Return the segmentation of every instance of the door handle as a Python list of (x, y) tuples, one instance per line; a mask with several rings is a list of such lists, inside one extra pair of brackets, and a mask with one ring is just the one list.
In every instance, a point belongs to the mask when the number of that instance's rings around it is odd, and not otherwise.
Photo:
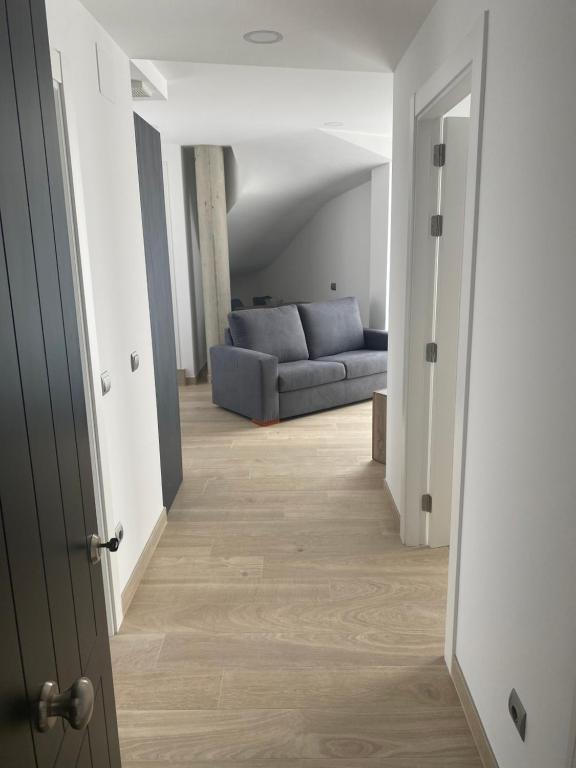
[(108, 542), (102, 542), (100, 536), (93, 534), (88, 537), (88, 549), (90, 562), (93, 564), (100, 562), (101, 558), (101, 549), (107, 549), (111, 552), (116, 552), (120, 545), (120, 540), (115, 537), (111, 538)]
[(86, 677), (79, 677), (67, 691), (60, 693), (57, 683), (52, 681), (45, 682), (42, 686), (36, 709), (36, 724), (37, 730), (43, 733), (53, 728), (58, 717), (66, 719), (75, 730), (82, 730), (87, 726), (91, 719), (94, 707), (94, 690), (92, 682)]

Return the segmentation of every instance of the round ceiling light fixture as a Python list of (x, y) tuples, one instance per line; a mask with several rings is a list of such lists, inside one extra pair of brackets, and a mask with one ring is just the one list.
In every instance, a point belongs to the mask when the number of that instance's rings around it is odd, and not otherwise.
[(332, 128), (336, 128), (343, 127), (344, 123), (340, 121), (327, 121), (329, 122), (324, 122), (324, 126), (327, 127)]
[(253, 30), (243, 35), (243, 39), (248, 42), (256, 44), (274, 44), (283, 40), (283, 35), (277, 31), (271, 30)]

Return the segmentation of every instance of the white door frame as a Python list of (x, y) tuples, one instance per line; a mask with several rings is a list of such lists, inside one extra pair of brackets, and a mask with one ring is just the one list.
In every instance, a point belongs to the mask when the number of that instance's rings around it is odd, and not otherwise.
[[(105, 470), (105, 448), (104, 419), (101, 407), (101, 398), (96, 394), (99, 390), (98, 358), (95, 313), (91, 296), (92, 291), (90, 270), (87, 266), (88, 238), (85, 218), (76, 124), (73, 108), (65, 100), (65, 83), (60, 52), (51, 48), (52, 80), (60, 86), (56, 102), (57, 120), (62, 122), (58, 136), (65, 146), (60, 147), (65, 167), (63, 177), (67, 209), (71, 256), (78, 324), (79, 343), (81, 356), (95, 499), (99, 536), (106, 541), (114, 534), (107, 521), (106, 499), (111, 496)], [(123, 618), (117, 561), (105, 550), (101, 559), (108, 628), (110, 637), (117, 633)]]
[[(475, 275), (481, 153), (488, 23), (488, 11), (485, 11), (456, 51), (411, 98), (410, 166), (412, 170), (409, 205), (408, 269), (406, 295), (406, 341), (404, 359), (404, 401), (406, 405), (403, 421), (403, 441), (404, 445), (403, 480), (404, 513), (402, 519), (401, 534), (404, 544), (415, 546), (423, 545), (423, 515), (418, 504), (413, 503), (425, 489), (414, 485), (421, 482), (409, 469), (421, 465), (423, 451), (427, 451), (427, 442), (408, 439), (408, 421), (410, 413), (419, 414), (418, 406), (410, 400), (414, 395), (409, 388), (412, 330), (421, 320), (420, 307), (412, 303), (412, 286), (415, 278), (414, 271), (418, 263), (414, 256), (415, 157), (418, 119), (442, 116), (455, 102), (454, 97), (464, 89), (459, 98), (471, 91), (470, 137), (466, 191), (466, 203), (462, 271), (455, 412), (451, 527), (445, 653), (446, 661), (450, 669), (455, 651), (462, 513), (465, 469), (470, 359)], [(427, 434), (427, 424), (415, 425), (423, 434)]]

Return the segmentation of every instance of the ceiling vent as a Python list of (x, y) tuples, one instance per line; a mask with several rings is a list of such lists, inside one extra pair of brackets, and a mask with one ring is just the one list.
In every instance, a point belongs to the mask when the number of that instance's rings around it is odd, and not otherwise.
[(146, 99), (150, 98), (154, 95), (152, 90), (148, 83), (142, 80), (136, 79), (132, 79), (131, 84), (132, 98), (137, 99)]

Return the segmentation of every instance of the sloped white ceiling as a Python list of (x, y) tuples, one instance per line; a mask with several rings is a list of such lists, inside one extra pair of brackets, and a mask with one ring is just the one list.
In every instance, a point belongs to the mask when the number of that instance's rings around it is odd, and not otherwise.
[(319, 131), (309, 131), (296, 135), (276, 136), (264, 141), (249, 142), (236, 146), (235, 153), (240, 174), (239, 193), (236, 203), (228, 213), (231, 269), (233, 274), (261, 269), (279, 256), (305, 224), (326, 201), (369, 179), (370, 170), (384, 162), (384, 158)]
[[(236, 163), (235, 198), (228, 214), (231, 267), (233, 273), (247, 272), (264, 266), (276, 258), (319, 207), (336, 195), (366, 179), (371, 169), (390, 159), (392, 118), (392, 75), (382, 73), (158, 62), (154, 63), (168, 82), (168, 99), (164, 101), (138, 102), (135, 107), (139, 114), (158, 129), (166, 140), (185, 146), (216, 144), (232, 147)], [(337, 130), (326, 128), (325, 122), (341, 121), (344, 125)]]
[[(130, 57), (163, 60), (310, 68), (388, 72), (392, 71), (434, 4), (435, 0), (83, 0), (84, 4), (109, 32)], [(258, 29), (274, 29), (284, 34), (284, 40), (276, 45), (250, 45), (243, 40), (244, 33)]]

